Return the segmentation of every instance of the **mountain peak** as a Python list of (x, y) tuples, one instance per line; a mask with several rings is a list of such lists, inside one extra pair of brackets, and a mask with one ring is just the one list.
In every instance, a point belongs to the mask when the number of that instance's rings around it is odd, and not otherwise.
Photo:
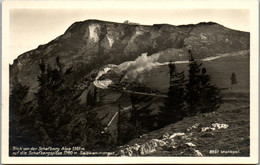
[[(40, 45), (37, 49), (26, 52), (19, 56), (10, 67), (11, 78), (14, 74), (26, 84), (33, 84), (31, 89), (37, 89), (37, 75), (39, 71), (38, 63), (41, 59), (45, 59), (47, 63), (52, 64), (55, 58), (59, 56), (62, 62), (69, 66), (73, 66), (75, 73), (74, 77), (75, 81), (81, 77), (77, 74), (88, 74), (91, 70), (98, 69), (103, 66), (109, 64), (120, 64), (126, 61), (133, 61), (143, 53), (145, 53), (149, 56), (155, 53), (163, 52), (170, 49), (177, 50), (184, 52), (188, 49), (192, 49), (195, 58), (203, 58), (220, 54), (249, 49), (249, 33), (232, 30), (213, 22), (203, 22), (198, 24), (194, 24), (177, 26), (166, 24), (142, 25), (138, 23), (127, 21), (120, 23), (92, 19), (74, 23), (68, 28), (64, 34), (44, 45)], [(35, 68), (23, 70), (22, 68)], [(173, 52), (172, 56), (176, 56)]]
[(172, 27), (181, 26), (179, 27), (186, 26), (193, 26), (210, 25), (218, 25), (223, 26), (215, 22), (202, 22), (195, 24), (179, 25), (174, 25), (166, 23), (161, 23), (150, 25), (146, 25), (135, 22), (132, 22), (127, 20), (123, 22), (117, 22), (109, 21), (94, 19), (87, 19), (89, 20), (80, 21), (73, 23), (68, 29), (68, 30), (72, 28), (76, 25), (80, 25), (93, 23), (102, 24), (113, 24), (130, 25), (136, 25), (152, 27), (153, 26), (174, 26)]

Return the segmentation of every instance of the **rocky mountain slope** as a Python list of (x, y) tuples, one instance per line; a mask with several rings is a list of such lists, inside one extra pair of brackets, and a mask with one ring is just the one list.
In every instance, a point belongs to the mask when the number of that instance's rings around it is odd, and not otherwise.
[(95, 20), (88, 20), (81, 22), (77, 22), (71, 25), (64, 34), (58, 37), (52, 41), (44, 45), (40, 45), (37, 49), (29, 51), (19, 56), (10, 67), (10, 75), (11, 89), (14, 78), (18, 78), (22, 83), (30, 86), (31, 91), (37, 90), (37, 76), (39, 72), (38, 62), (42, 59), (48, 63), (53, 64), (57, 56), (60, 56), (61, 62), (65, 63), (68, 67), (73, 66), (73, 74), (69, 79), (71, 83), (74, 81), (79, 81), (82, 77), (90, 72), (94, 69), (98, 69), (107, 64), (120, 64), (126, 61), (134, 60), (143, 53), (147, 53), (149, 56), (155, 53), (161, 53), (160, 62), (167, 62), (180, 54), (184, 54), (188, 49), (192, 49), (193, 53), (196, 58), (203, 58), (220, 54), (234, 52), (249, 49), (249, 33), (229, 29), (216, 23), (202, 23), (195, 25), (188, 25), (176, 26), (165, 24), (156, 24), (152, 26), (146, 26), (135, 24), (118, 23)]
[(249, 104), (248, 100), (243, 100), (239, 99), (236, 101), (224, 103), (218, 111), (199, 115), (194, 117), (188, 117), (174, 124), (169, 125), (164, 128), (142, 135), (138, 138), (131, 141), (127, 144), (118, 148), (117, 154), (121, 156), (242, 156), (249, 155), (249, 149), (248, 147), (250, 143), (249, 136)]

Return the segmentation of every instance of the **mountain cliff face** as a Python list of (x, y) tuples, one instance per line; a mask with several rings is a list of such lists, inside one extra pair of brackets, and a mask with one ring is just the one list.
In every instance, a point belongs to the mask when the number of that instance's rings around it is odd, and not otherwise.
[(71, 25), (64, 34), (58, 37), (52, 41), (44, 45), (40, 45), (37, 49), (29, 51), (19, 56), (10, 67), (10, 82), (11, 88), (14, 78), (17, 78), (24, 84), (30, 85), (30, 90), (34, 92), (37, 88), (37, 76), (39, 73), (39, 69), (38, 65), (40, 60), (44, 60), (48, 63), (53, 64), (57, 56), (60, 56), (61, 62), (66, 64), (68, 67), (73, 66), (73, 75), (70, 77), (71, 81), (77, 81), (79, 80), (94, 69), (98, 69), (103, 66), (109, 64), (120, 64), (126, 61), (134, 60), (144, 52), (149, 56), (156, 53), (160, 53), (160, 62), (166, 62), (175, 58), (191, 49), (195, 58), (204, 58), (214, 56), (221, 54), (235, 52), (249, 49), (249, 33), (229, 29), (221, 25), (214, 23), (202, 23), (195, 25), (188, 25), (176, 26), (165, 24), (156, 24), (152, 26), (135, 25), (94, 20), (87, 20), (82, 22), (77, 22)]

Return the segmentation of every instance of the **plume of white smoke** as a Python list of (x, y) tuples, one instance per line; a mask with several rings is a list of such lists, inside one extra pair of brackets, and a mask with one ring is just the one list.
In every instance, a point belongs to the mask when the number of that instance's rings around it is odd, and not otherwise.
[(103, 70), (99, 71), (98, 75), (96, 76), (95, 80), (97, 80), (104, 74), (105, 74), (110, 70), (112, 69), (108, 67), (105, 67)]
[(150, 56), (147, 56), (147, 53), (144, 53), (140, 56), (134, 61), (125, 62), (119, 65), (117, 68), (120, 72), (124, 74), (124, 76), (122, 79), (126, 78), (130, 78), (135, 79), (143, 72), (145, 71), (149, 71), (154, 67), (158, 65), (157, 61), (160, 56), (161, 55), (157, 53)]

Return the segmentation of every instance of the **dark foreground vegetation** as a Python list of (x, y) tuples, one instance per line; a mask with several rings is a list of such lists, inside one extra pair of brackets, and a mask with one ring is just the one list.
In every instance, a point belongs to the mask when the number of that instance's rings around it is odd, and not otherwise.
[[(190, 117), (205, 113), (216, 111), (222, 103), (222, 98), (220, 94), (220, 90), (211, 82), (211, 76), (207, 74), (207, 69), (202, 67), (202, 63), (200, 63), (193, 58), (191, 51), (189, 51), (190, 57), (188, 76), (186, 80), (184, 72), (180, 72), (172, 62), (169, 63), (170, 79), (168, 92), (158, 113), (154, 113), (151, 104), (152, 100), (148, 97), (139, 95), (134, 93), (130, 95), (131, 105), (130, 111), (124, 111), (119, 103), (116, 135), (112, 139), (103, 121), (104, 117), (100, 118), (94, 108), (98, 106), (96, 99), (97, 97), (96, 89), (88, 93), (86, 99), (86, 103), (82, 104), (79, 101), (78, 91), (75, 86), (66, 84), (66, 77), (73, 72), (73, 68), (67, 68), (60, 61), (58, 57), (54, 66), (50, 66), (42, 60), (39, 65), (41, 73), (38, 76), (38, 82), (39, 86), (38, 90), (29, 101), (26, 98), (30, 87), (20, 83), (17, 79), (11, 92), (10, 97), (10, 139), (9, 146), (40, 147), (38, 146), (68, 147), (79, 146), (91, 151), (114, 151), (119, 146), (125, 144), (131, 140), (138, 137), (143, 134), (159, 129), (182, 120), (186, 117)], [(233, 85), (236, 81), (232, 77)], [(142, 88), (137, 89), (142, 93)]]

